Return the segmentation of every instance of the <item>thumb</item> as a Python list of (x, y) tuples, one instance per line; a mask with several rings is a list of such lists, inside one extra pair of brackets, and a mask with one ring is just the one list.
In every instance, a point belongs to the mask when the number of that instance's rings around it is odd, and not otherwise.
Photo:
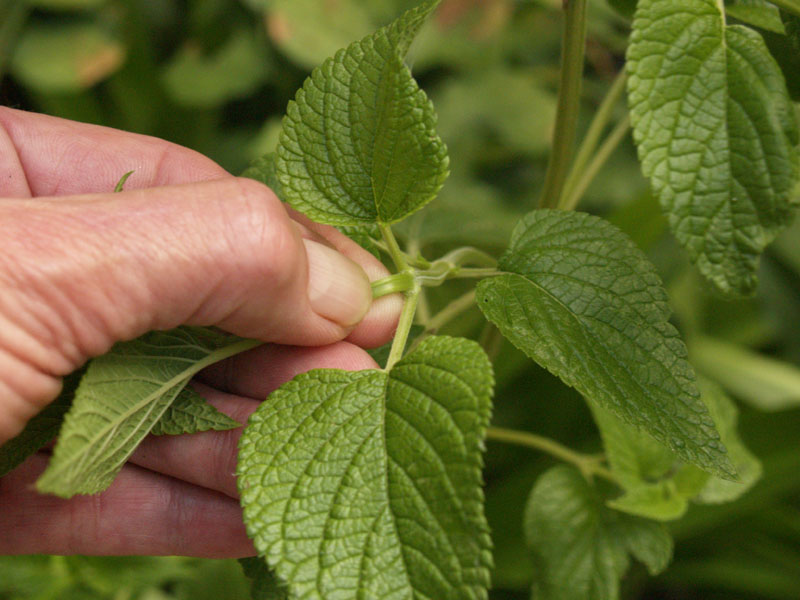
[(0, 206), (0, 239), (4, 239), (4, 252), (0, 258), (0, 280), (5, 286), (0, 301), (0, 389), (6, 388), (3, 411), (12, 418), (0, 418), (0, 442), (16, 434), (28, 419), (57, 395), (60, 378), (90, 358), (106, 352), (115, 342), (130, 339), (154, 329), (168, 329), (182, 324), (215, 325), (236, 334), (271, 342), (300, 345), (324, 345), (343, 338), (371, 307), (370, 284), (362, 268), (292, 221), (271, 190), (253, 180), (230, 177), (215, 181), (126, 192), (28, 200), (5, 200)]

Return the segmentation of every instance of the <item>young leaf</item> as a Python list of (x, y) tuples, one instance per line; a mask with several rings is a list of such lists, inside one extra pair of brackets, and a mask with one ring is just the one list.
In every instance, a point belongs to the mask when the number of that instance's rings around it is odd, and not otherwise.
[(740, 479), (735, 482), (708, 475), (695, 467), (681, 462), (675, 454), (652, 439), (624, 423), (609, 412), (595, 405), (591, 405), (593, 415), (601, 433), (606, 454), (612, 471), (625, 491), (623, 495), (608, 502), (610, 507), (635, 515), (663, 521), (681, 518), (688, 508), (690, 500), (702, 503), (720, 503), (735, 500), (750, 488), (760, 477), (761, 465), (742, 443), (736, 430), (737, 412), (735, 405), (715, 384), (701, 378), (700, 385), (703, 400), (710, 412)]
[(729, 15), (743, 22), (765, 30), (780, 34), (785, 34), (785, 28), (778, 7), (766, 0), (728, 0), (725, 4), (725, 12)]
[(477, 301), (486, 316), (518, 348), (587, 397), (674, 450), (678, 456), (707, 470), (729, 476), (734, 472), (711, 418), (696, 389), (694, 372), (686, 359), (686, 349), (674, 327), (668, 323), (670, 311), (658, 274), (639, 249), (610, 223), (588, 214), (540, 209), (527, 215), (514, 231), (510, 246), (497, 265), (507, 273), (481, 281), (477, 289)]
[(378, 32), (348, 46), (314, 70), (288, 107), (278, 148), (277, 173), (287, 202), (316, 221), (337, 225), (352, 225), (397, 222), (422, 207), (434, 197), (446, 179), (448, 160), (445, 146), (435, 132), (436, 117), (431, 103), (417, 85), (403, 59), (414, 36), (439, 0), (427, 0)]
[(719, 0), (688, 0), (680, 2), (639, 1), (628, 51), (629, 95), (633, 131), (643, 169), (668, 216), (672, 230), (702, 273), (726, 294), (749, 294), (755, 289), (758, 256), (788, 222), (791, 214), (791, 192), (798, 178), (798, 126), (782, 74), (759, 34), (743, 26), (726, 26)]
[(219, 411), (190, 387), (185, 387), (178, 395), (149, 432), (153, 435), (171, 435), (188, 434), (212, 430), (219, 431), (229, 430), (241, 427), (241, 424)]
[(0, 478), (11, 471), (56, 437), (66, 414), (70, 407), (77, 387), (85, 369), (81, 369), (64, 378), (62, 390), (58, 397), (41, 412), (28, 422), (23, 431), (17, 436), (0, 446)]
[(107, 488), (142, 439), (149, 433), (193, 375), (208, 365), (255, 346), (256, 342), (204, 328), (182, 327), (171, 331), (150, 333), (135, 340), (118, 344), (108, 353), (92, 361), (78, 387), (72, 407), (67, 414), (50, 464), (37, 483), (38, 491), (63, 497), (97, 493)]
[(278, 389), (252, 416), (240, 442), (238, 478), (247, 529), (258, 550), (287, 584), (292, 598), (435, 598), (439, 600), (486, 599), (491, 562), (489, 534), (483, 511), (481, 476), (483, 439), (489, 419), (493, 379), (490, 361), (476, 343), (461, 338), (429, 337), (387, 372), (375, 370), (358, 371), (318, 370), (303, 374)]
[(533, 488), (527, 504), (524, 519), (525, 536), (538, 568), (533, 587), (533, 597), (539, 600), (616, 600), (619, 596), (619, 581), (630, 565), (629, 553), (645, 563), (652, 575), (662, 571), (670, 561), (673, 545), (670, 536), (661, 524), (613, 512), (604, 506), (600, 497), (577, 470), (567, 466), (557, 466), (544, 473)]
[(289, 600), (288, 591), (284, 583), (279, 580), (276, 576), (269, 568), (264, 560), (260, 557), (249, 557), (238, 560), (246, 577), (252, 580), (251, 587), (251, 592), (252, 600)]
[(716, 504), (733, 501), (750, 489), (761, 478), (762, 470), (761, 462), (746, 448), (739, 436), (737, 428), (738, 418), (738, 408), (719, 386), (701, 377), (700, 382), (704, 400), (710, 411), (737, 472), (738, 481), (731, 481), (711, 476), (694, 500), (705, 504)]

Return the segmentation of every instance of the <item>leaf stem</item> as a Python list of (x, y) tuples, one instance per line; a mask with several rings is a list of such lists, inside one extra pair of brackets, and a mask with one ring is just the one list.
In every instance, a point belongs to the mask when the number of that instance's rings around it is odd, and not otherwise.
[(398, 360), (402, 357), (414, 319), (421, 288), (416, 282), (415, 287), (406, 294), (405, 301), (384, 370), (389, 371)]
[(577, 467), (585, 477), (598, 476), (617, 484), (617, 478), (611, 471), (601, 465), (603, 458), (579, 453), (549, 438), (527, 432), (490, 426), (487, 430), (487, 439), (521, 446), (541, 451)]
[(408, 291), (414, 288), (415, 282), (413, 273), (405, 271), (371, 282), (373, 300), (389, 294)]
[(389, 225), (382, 224), (378, 225), (386, 245), (386, 248), (396, 267), (398, 272), (409, 271), (409, 266), (406, 260), (405, 253), (401, 250), (397, 241)]
[(559, 208), (566, 210), (574, 210), (582, 196), (603, 166), (626, 136), (630, 128), (630, 119), (627, 115), (623, 120), (618, 123), (598, 150), (580, 175), (579, 179), (570, 186), (562, 197)]
[(568, 175), (562, 195), (562, 199), (571, 196), (575, 186), (576, 179), (590, 161), (601, 139), (602, 134), (612, 117), (617, 104), (624, 92), (627, 78), (624, 69), (616, 77), (597, 110), (582, 140)]
[(799, 17), (800, 17), (800, 0), (770, 0), (771, 2), (787, 12), (791, 13)]
[(584, 60), (586, 29), (586, 0), (563, 0), (565, 10), (564, 29), (556, 121), (553, 136), (553, 142), (544, 184), (539, 203), (539, 208), (553, 208), (558, 206), (571, 161), (579, 111)]

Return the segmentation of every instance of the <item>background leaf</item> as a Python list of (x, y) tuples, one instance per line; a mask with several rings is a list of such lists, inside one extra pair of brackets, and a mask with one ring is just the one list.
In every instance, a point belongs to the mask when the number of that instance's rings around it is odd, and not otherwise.
[(54, 26), (42, 23), (28, 29), (21, 36), (11, 60), (11, 67), (16, 77), (32, 88), (44, 92), (75, 92), (89, 87), (107, 77), (119, 68), (125, 59), (126, 51), (118, 39), (99, 25), (89, 22), (76, 22), (68, 25)]
[(627, 56), (629, 102), (634, 134), (644, 174), (648, 176), (664, 210), (668, 213), (671, 229), (700, 271), (725, 293), (743, 295), (752, 293), (756, 285), (756, 268), (761, 252), (787, 223), (791, 215), (790, 196), (798, 177), (798, 126), (782, 74), (758, 33), (742, 26), (726, 26), (716, 0), (689, 0), (679, 3), (654, 0), (639, 1)]
[(514, 231), (510, 246), (497, 265), (505, 274), (481, 281), (477, 290), (477, 302), (484, 314), (517, 347), (582, 394), (672, 449), (682, 458), (712, 472), (730, 476), (733, 471), (708, 411), (699, 398), (693, 370), (686, 359), (686, 349), (676, 330), (668, 322), (670, 312), (665, 292), (653, 267), (625, 235), (603, 219), (580, 213), (539, 209), (527, 215)]
[(650, 521), (616, 513), (604, 507), (599, 495), (574, 468), (559, 465), (547, 471), (538, 480), (531, 492), (525, 512), (524, 523), (525, 535), (537, 569), (533, 587), (533, 598), (541, 600), (616, 600), (619, 596), (619, 580), (630, 565), (629, 553), (644, 561), (651, 573), (658, 573), (666, 567), (672, 555), (672, 540), (662, 525)]
[(447, 150), (435, 132), (435, 112), (425, 93), (419, 89), (403, 59), (411, 40), (437, 1), (428, 1), (403, 15), (390, 25), (339, 52), (314, 70), (288, 107), (278, 148), (277, 173), (287, 202), (317, 221), (335, 225), (352, 225), (400, 221), (435, 197), (447, 175)]
[(175, 54), (166, 66), (161, 79), (167, 92), (178, 103), (186, 106), (207, 107), (216, 106), (251, 93), (267, 79), (271, 65), (269, 59), (269, 49), (264, 40), (254, 32), (246, 29), (241, 29), (233, 32), (228, 40), (210, 55), (204, 55), (199, 45), (188, 43)]
[(212, 330), (193, 327), (182, 327), (171, 331), (150, 333), (135, 340), (118, 344), (108, 353), (92, 361), (76, 392), (72, 407), (67, 414), (49, 466), (37, 482), (37, 490), (68, 498), (76, 494), (94, 494), (107, 488), (130, 455), (163, 415), (193, 375), (208, 365), (253, 347), (259, 343)]
[(320, 369), (299, 376), (275, 391), (251, 418), (240, 442), (238, 477), (247, 528), (258, 549), (289, 587), (292, 598), (420, 597), (459, 600), (485, 598), (489, 581), (490, 543), (483, 511), (481, 476), (483, 436), (489, 420), (492, 373), (488, 359), (476, 343), (463, 339), (436, 337), (426, 339), (388, 372), (372, 370), (353, 372)]

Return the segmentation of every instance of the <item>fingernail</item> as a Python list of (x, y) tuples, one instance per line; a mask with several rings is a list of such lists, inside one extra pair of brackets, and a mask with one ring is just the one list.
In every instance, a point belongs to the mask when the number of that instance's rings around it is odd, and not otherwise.
[(308, 295), (312, 309), (320, 315), (348, 328), (359, 322), (369, 310), (372, 300), (371, 286), (366, 274), (359, 266), (332, 248), (308, 239), (303, 239), (307, 255), (309, 270)]

